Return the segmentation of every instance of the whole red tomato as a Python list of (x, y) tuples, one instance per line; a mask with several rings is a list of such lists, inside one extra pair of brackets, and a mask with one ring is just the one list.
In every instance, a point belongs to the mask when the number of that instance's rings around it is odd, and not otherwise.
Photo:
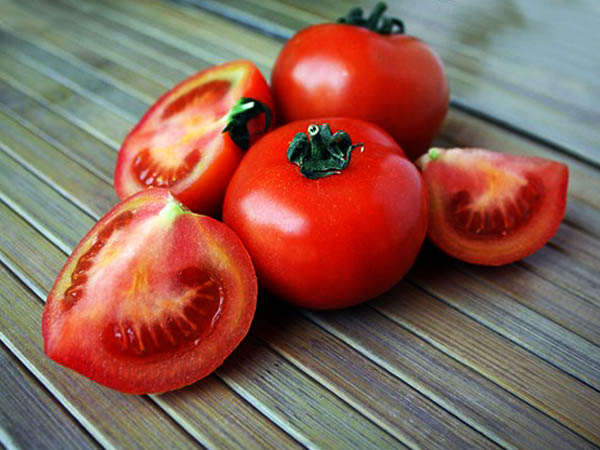
[(428, 217), (428, 198), (426, 188), (416, 168), (405, 156), (391, 136), (375, 125), (356, 119), (339, 118), (306, 120), (290, 123), (268, 134), (251, 147), (237, 169), (228, 187), (223, 208), (223, 219), (242, 239), (254, 262), (260, 284), (283, 299), (304, 307), (326, 309), (346, 307), (372, 298), (386, 291), (399, 281), (413, 264), (425, 237)]
[(288, 41), (277, 58), (271, 77), (272, 89), (279, 118), (284, 122), (315, 117), (354, 117), (376, 123), (390, 133), (413, 160), (428, 149), (447, 112), (449, 97), (449, 91), (441, 60), (427, 45), (415, 37), (404, 35), (402, 22), (381, 18), (385, 5), (379, 5), (369, 18), (363, 19), (361, 11), (353, 10), (343, 19), (346, 23), (315, 25), (302, 30)]

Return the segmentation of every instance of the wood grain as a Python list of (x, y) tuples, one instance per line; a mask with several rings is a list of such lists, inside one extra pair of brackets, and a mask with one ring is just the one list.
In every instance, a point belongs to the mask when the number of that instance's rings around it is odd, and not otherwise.
[(549, 363), (534, 357), (522, 348), (492, 332), (484, 326), (474, 321), (445, 303), (439, 301), (409, 283), (401, 283), (377, 301), (372, 302), (372, 306), (397, 323), (410, 330), (436, 347), (477, 371), (520, 398), (535, 406), (595, 443), (600, 445), (600, 422), (595, 418), (600, 417), (600, 393), (566, 374)]

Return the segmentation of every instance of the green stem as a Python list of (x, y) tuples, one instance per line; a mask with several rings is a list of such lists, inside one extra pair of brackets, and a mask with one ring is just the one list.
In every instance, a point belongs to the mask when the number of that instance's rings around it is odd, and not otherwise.
[(384, 13), (388, 6), (383, 2), (378, 2), (371, 13), (367, 18), (363, 17), (363, 9), (359, 7), (351, 9), (347, 14), (347, 15), (338, 19), (338, 23), (341, 23), (363, 27), (383, 35), (398, 34), (403, 34), (405, 30), (404, 24), (400, 19), (392, 17), (384, 17)]
[(332, 135), (329, 125), (325, 123), (320, 126), (316, 124), (309, 125), (306, 133), (297, 133), (288, 147), (287, 156), (289, 161), (299, 166), (301, 174), (310, 179), (316, 179), (340, 173), (347, 167), (350, 162), (352, 151), (357, 147), (363, 146), (359, 143), (353, 144), (348, 134), (341, 130)]
[(261, 133), (267, 132), (272, 119), (272, 114), (268, 106), (261, 102), (255, 99), (242, 97), (236, 103), (229, 112), (227, 120), (227, 126), (223, 129), (223, 133), (227, 132), (236, 145), (245, 150), (249, 148), (251, 141), (250, 133), (248, 129), (248, 122), (253, 118), (263, 113), (265, 114), (265, 125)]

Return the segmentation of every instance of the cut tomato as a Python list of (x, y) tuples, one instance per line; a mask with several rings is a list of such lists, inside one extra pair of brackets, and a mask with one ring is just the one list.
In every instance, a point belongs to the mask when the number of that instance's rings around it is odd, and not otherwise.
[(150, 393), (171, 390), (193, 383), (212, 372), (233, 350), (246, 335), (255, 312), (257, 292), (256, 276), (249, 256), (239, 239), (227, 226), (208, 217), (195, 214), (186, 209), (165, 189), (149, 189), (135, 195), (120, 203), (103, 217), (83, 239), (68, 259), (49, 294), (42, 320), (42, 331), (46, 352), (53, 360), (111, 388), (128, 393)]
[(214, 216), (219, 213), (226, 187), (242, 156), (244, 150), (272, 125), (271, 114), (273, 106), (269, 87), (258, 69), (250, 61), (235, 61), (205, 70), (185, 80), (162, 96), (149, 110), (126, 138), (121, 148), (115, 170), (114, 182), (117, 195), (122, 199), (134, 193), (149, 187), (169, 188), (178, 199), (193, 211)]
[(428, 235), (432, 242), (448, 254), (466, 262), (487, 265), (501, 265), (519, 260), (537, 251), (555, 234), (565, 213), (568, 178), (568, 168), (564, 164), (540, 158), (503, 154), (481, 149), (440, 149), (434, 148), (417, 161), (428, 187), (430, 196), (430, 218)]

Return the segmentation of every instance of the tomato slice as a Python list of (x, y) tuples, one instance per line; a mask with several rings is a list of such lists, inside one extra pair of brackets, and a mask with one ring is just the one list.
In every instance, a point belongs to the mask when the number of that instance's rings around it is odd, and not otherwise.
[(46, 352), (53, 360), (113, 389), (129, 393), (153, 393), (175, 389), (197, 381), (212, 372), (233, 350), (247, 333), (255, 312), (257, 292), (256, 276), (249, 256), (239, 239), (227, 226), (208, 217), (195, 214), (186, 209), (165, 189), (156, 188), (142, 191), (120, 203), (103, 217), (82, 240), (68, 259), (49, 294), (42, 320), (42, 331)]
[(565, 213), (568, 178), (568, 169), (566, 165), (541, 158), (510, 155), (479, 149), (440, 149), (434, 148), (417, 161), (426, 182), (430, 195), (430, 223), (427, 236), (443, 251), (463, 261), (485, 265), (501, 265), (519, 260), (537, 251), (555, 234)]
[[(254, 64), (248, 61), (235, 61), (205, 70), (185, 80), (166, 93), (152, 106), (126, 138), (121, 148), (116, 166), (114, 180), (116, 193), (121, 199), (148, 187), (169, 188), (178, 199), (193, 211), (211, 215), (218, 214), (228, 182), (241, 159), (244, 149), (271, 125), (270, 115), (273, 105), (269, 88), (264, 78)], [(247, 130), (248, 136), (240, 136), (240, 127), (231, 127), (232, 123), (241, 125), (241, 133)]]

